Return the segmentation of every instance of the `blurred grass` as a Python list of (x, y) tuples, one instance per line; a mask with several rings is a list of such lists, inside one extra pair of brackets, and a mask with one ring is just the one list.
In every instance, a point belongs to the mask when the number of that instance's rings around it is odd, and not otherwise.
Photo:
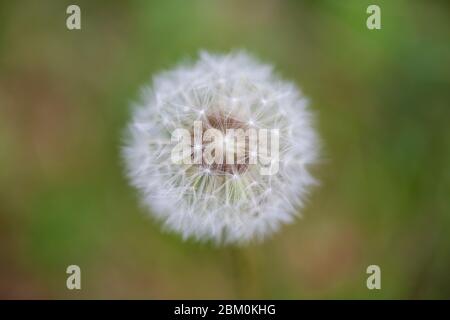
[[(205, 1), (78, 1), (82, 11), (82, 31), (68, 31), (65, 27), (67, 1), (22, 1), (0, 3), (0, 195), (0, 298), (221, 298), (450, 298), (450, 292), (450, 169), (450, 90), (450, 7), (447, 2), (407, 1)], [(299, 83), (318, 115), (317, 124), (324, 143), (323, 163), (314, 170), (323, 185), (314, 191), (301, 221), (286, 227), (270, 241), (243, 249), (239, 254), (245, 266), (244, 273), (237, 274), (233, 249), (217, 249), (207, 244), (183, 243), (176, 235), (166, 234), (139, 207), (136, 195), (123, 177), (119, 154), (121, 134), (129, 115), (129, 104), (137, 97), (140, 86), (148, 81), (153, 73), (169, 68), (183, 59), (194, 59), (199, 49), (227, 51), (242, 47), (264, 60), (273, 63), (284, 77)], [(81, 265), (83, 290), (73, 293), (65, 288), (65, 268), (70, 264)], [(366, 266), (377, 263), (382, 268), (382, 291), (375, 292), (365, 289)], [(382, 12), (382, 30), (370, 32), (365, 26), (367, 5), (380, 4)]]

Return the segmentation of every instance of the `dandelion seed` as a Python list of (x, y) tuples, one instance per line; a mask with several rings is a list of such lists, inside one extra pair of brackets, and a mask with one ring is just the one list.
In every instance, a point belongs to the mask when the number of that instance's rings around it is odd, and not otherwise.
[[(167, 229), (180, 233), (184, 239), (210, 240), (219, 244), (246, 243), (252, 240), (261, 240), (278, 230), (281, 224), (290, 222), (299, 211), (309, 188), (315, 181), (309, 172), (309, 166), (316, 161), (318, 141), (305, 98), (295, 86), (278, 78), (272, 71), (272, 67), (260, 63), (245, 53), (235, 52), (225, 55), (216, 55), (202, 52), (198, 61), (190, 65), (183, 65), (155, 76), (151, 88), (147, 88), (140, 103), (135, 108), (123, 149), (123, 155), (130, 183), (139, 190), (143, 203), (149, 208), (152, 215), (163, 223)], [(231, 154), (238, 163), (207, 163), (204, 159), (195, 163), (182, 164), (171, 161), (171, 154), (173, 150), (172, 132), (173, 128), (184, 128), (194, 138), (193, 121), (201, 121), (204, 133), (207, 129), (214, 129), (224, 134), (224, 145), (216, 150)], [(248, 138), (242, 143), (233, 143), (234, 137), (228, 134), (227, 129), (240, 130), (255, 129), (255, 122), (258, 128), (277, 129), (278, 159), (268, 153), (263, 156), (247, 146)], [(182, 155), (183, 160), (191, 160), (192, 154), (205, 151), (211, 142), (205, 142), (201, 145), (192, 138), (192, 151)], [(279, 169), (273, 174), (265, 175), (261, 169), (274, 167)], [(258, 157), (257, 163), (250, 163), (249, 158)]]

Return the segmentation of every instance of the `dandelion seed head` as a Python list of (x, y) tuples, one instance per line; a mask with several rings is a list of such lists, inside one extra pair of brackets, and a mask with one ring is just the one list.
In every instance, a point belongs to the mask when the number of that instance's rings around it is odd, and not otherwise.
[[(246, 243), (252, 240), (261, 240), (277, 231), (281, 225), (292, 221), (294, 216), (298, 214), (310, 187), (315, 181), (309, 171), (309, 166), (316, 162), (318, 145), (317, 136), (311, 121), (312, 117), (305, 98), (293, 84), (282, 80), (273, 73), (271, 66), (261, 63), (246, 53), (236, 52), (222, 55), (203, 52), (195, 63), (181, 65), (171, 70), (156, 75), (151, 86), (146, 87), (140, 101), (135, 107), (122, 152), (130, 183), (139, 191), (143, 204), (150, 209), (150, 213), (168, 229), (181, 234), (184, 239), (210, 240), (219, 244)], [(214, 129), (224, 133), (225, 143), (222, 152), (231, 151), (245, 156), (241, 162), (208, 164), (203, 161), (194, 164), (174, 163), (171, 158), (174, 145), (171, 139), (174, 128), (184, 128), (194, 135), (193, 122), (201, 120), (203, 130)], [(260, 162), (250, 163), (250, 158), (259, 154), (244, 143), (231, 143), (226, 129), (245, 130), (256, 126), (260, 128), (278, 129), (279, 145), (279, 159), (262, 158)], [(261, 167), (271, 167), (277, 164), (279, 168), (274, 175), (261, 175)], [(209, 143), (201, 145), (193, 141), (192, 150), (203, 151)]]

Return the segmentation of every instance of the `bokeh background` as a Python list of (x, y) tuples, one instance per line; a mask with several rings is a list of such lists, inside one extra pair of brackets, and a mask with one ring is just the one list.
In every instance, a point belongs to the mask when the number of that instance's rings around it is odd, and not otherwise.
[[(0, 1), (0, 298), (140, 298), (269, 298), (299, 299), (304, 298), (403, 298), (407, 299), (450, 298), (450, 4), (445, 1), (293, 1), (260, 0), (256, 1), (182, 0), (148, 1)], [(274, 64), (282, 77), (295, 81), (309, 98), (318, 116), (317, 126), (323, 141), (322, 162), (313, 170), (322, 183), (311, 195), (302, 218), (260, 245), (252, 245), (240, 250), (182, 241), (177, 235), (167, 234), (139, 206), (137, 196), (124, 177), (120, 157), (121, 134), (130, 114), (130, 103), (138, 97), (140, 86), (150, 81), (151, 75), (186, 59), (194, 59), (200, 49), (223, 52), (243, 47), (264, 61)], [(74, 2), (82, 8), (82, 31), (66, 30), (66, 7)], [(66, 266), (77, 263), (82, 269), (82, 291), (69, 291), (66, 287)], [(366, 28), (367, 5), (378, 4), (382, 12), (382, 30), (371, 31)], [(375, 263), (382, 269), (382, 290), (366, 289), (366, 268)]]

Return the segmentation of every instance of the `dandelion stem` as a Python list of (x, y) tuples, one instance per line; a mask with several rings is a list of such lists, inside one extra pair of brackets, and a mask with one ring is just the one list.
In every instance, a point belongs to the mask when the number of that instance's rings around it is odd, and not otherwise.
[(256, 279), (254, 269), (252, 266), (251, 260), (244, 248), (232, 247), (230, 251), (232, 267), (232, 273), (236, 295), (238, 299), (243, 299), (254, 298), (255, 294), (254, 289), (255, 289)]

